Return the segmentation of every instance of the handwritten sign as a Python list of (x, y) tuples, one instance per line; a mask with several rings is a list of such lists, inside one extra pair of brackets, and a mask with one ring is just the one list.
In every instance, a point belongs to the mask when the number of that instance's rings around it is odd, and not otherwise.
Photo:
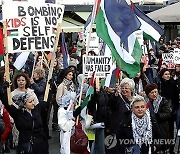
[(95, 75), (96, 77), (100, 77), (103, 78), (107, 76), (108, 73), (109, 75), (111, 71), (112, 61), (112, 57), (98, 56), (87, 56), (86, 62), (85, 59), (85, 55), (83, 58), (83, 66), (86, 68), (82, 69), (86, 72), (84, 72), (86, 77), (90, 78), (93, 72), (96, 71)]
[(60, 21), (61, 23), (64, 12), (64, 6), (62, 5), (44, 3), (16, 2), (11, 2), (11, 4), (10, 4), (6, 2), (2, 5), (3, 9), (3, 21), (6, 21), (7, 25), (8, 45), (8, 52), (15, 53), (13, 52), (34, 51), (52, 51), (54, 47), (54, 45), (57, 29), (56, 31), (57, 25)]

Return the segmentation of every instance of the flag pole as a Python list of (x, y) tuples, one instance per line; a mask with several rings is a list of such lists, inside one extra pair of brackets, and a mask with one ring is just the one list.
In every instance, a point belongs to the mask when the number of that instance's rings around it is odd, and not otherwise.
[[(85, 63), (86, 65), (86, 61), (89, 49), (90, 39), (92, 31), (92, 28), (94, 21), (96, 13), (96, 10), (98, 6), (97, 7), (98, 1), (99, 0), (95, 0), (94, 2), (93, 13), (92, 11), (92, 16), (90, 24), (90, 28), (87, 40), (86, 48)], [(85, 68), (83, 64), (83, 71), (82, 80), (80, 92), (80, 95), (78, 104), (80, 105), (81, 101), (83, 86), (85, 78), (85, 73), (84, 75), (85, 71)]]
[(33, 66), (31, 77), (32, 78), (33, 78), (34, 68), (35, 70), (36, 59), (37, 61), (38, 52), (36, 51), (35, 53)]
[[(96, 12), (98, 5), (98, 1), (100, 0), (94, 0), (94, 5), (92, 13), (92, 16), (90, 24), (90, 28), (87, 40), (86, 48), (85, 63), (86, 65), (86, 61), (89, 49), (90, 39), (92, 31), (92, 28), (96, 14)], [(81, 86), (79, 99), (78, 104), (79, 107), (81, 103), (82, 94), (83, 86), (85, 78), (85, 73), (84, 75), (85, 71), (85, 67), (83, 64), (83, 70), (82, 81)], [(76, 125), (78, 125), (78, 121), (79, 117), (78, 115), (76, 122)]]
[(44, 101), (47, 102), (49, 92), (50, 86), (49, 81), (52, 77), (53, 70), (54, 66), (54, 63), (56, 55), (57, 48), (59, 40), (59, 37), (61, 29), (61, 23), (58, 23), (57, 30), (57, 32), (55, 40), (54, 51), (52, 55), (50, 67), (47, 81), (46, 88), (44, 96)]
[(7, 86), (7, 90), (8, 104), (11, 105), (12, 103), (11, 91), (10, 86), (10, 78), (9, 73), (10, 75), (9, 70), (9, 64), (8, 53), (8, 49), (7, 34), (7, 25), (6, 21), (3, 21), (3, 26), (4, 40), (5, 54), (5, 72), (6, 80), (9, 84), (8, 88)]

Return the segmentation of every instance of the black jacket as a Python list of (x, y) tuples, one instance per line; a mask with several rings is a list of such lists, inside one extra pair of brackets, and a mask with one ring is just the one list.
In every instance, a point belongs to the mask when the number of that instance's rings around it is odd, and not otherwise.
[[(27, 111), (23, 110), (17, 109), (12, 105), (11, 106), (7, 106), (7, 109), (12, 117), (13, 117), (16, 127), (19, 132), (19, 145), (23, 143), (29, 142), (32, 135), (33, 141), (33, 154), (39, 154), (41, 153), (46, 154), (50, 153), (48, 151), (48, 142), (44, 133), (42, 129), (42, 123), (38, 108), (38, 104), (32, 111), (32, 117)], [(39, 148), (40, 147), (42, 148)]]
[[(132, 142), (133, 140), (132, 123), (131, 113), (129, 112), (128, 111), (125, 115), (124, 119), (119, 125), (118, 134), (117, 132), (117, 137), (119, 148), (120, 153), (124, 154), (125, 152), (126, 147), (129, 147), (135, 144), (131, 143), (133, 144), (123, 144), (123, 142), (120, 142), (119, 141), (120, 138), (121, 140), (122, 141), (122, 139), (131, 139)], [(152, 130), (152, 139), (160, 139), (161, 137), (161, 136), (158, 124), (156, 120), (152, 117), (151, 116)], [(142, 153), (140, 154), (148, 154), (149, 146), (149, 145), (142, 144), (141, 148), (140, 149)], [(152, 143), (150, 146), (151, 146), (151, 150), (153, 154), (154, 148), (154, 146), (158, 149), (156, 150), (160, 149), (160, 145), (156, 145)]]
[(130, 103), (125, 97), (124, 99), (122, 95), (122, 97), (118, 95), (117, 97), (114, 95), (113, 95), (109, 98), (108, 105), (111, 110), (110, 123), (110, 131), (111, 133), (115, 133), (115, 135), (118, 129), (119, 124), (121, 123), (124, 117), (124, 113), (130, 110), (130, 109), (127, 108), (125, 104), (126, 103), (130, 105)]

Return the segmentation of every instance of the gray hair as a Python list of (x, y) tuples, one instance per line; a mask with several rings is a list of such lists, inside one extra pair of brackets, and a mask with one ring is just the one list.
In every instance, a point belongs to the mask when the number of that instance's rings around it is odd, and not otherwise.
[(146, 103), (145, 99), (143, 99), (145, 98), (139, 95), (135, 95), (137, 96), (134, 96), (130, 106), (131, 106), (132, 109), (132, 105), (137, 102), (142, 101), (145, 103)]
[(133, 79), (127, 78), (126, 78), (122, 79), (122, 81), (120, 83), (120, 87), (122, 87), (122, 85), (127, 84), (128, 84), (132, 91), (133, 92), (135, 87), (135, 83)]

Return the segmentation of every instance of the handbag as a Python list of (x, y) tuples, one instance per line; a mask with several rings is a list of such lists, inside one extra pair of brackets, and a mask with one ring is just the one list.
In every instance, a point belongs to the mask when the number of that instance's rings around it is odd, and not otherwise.
[(75, 126), (75, 131), (73, 135), (71, 136), (70, 141), (70, 146), (71, 152), (77, 153), (81, 153), (85, 151), (87, 149), (88, 143), (88, 138), (84, 131), (83, 132), (82, 127), (80, 123), (79, 124)]

